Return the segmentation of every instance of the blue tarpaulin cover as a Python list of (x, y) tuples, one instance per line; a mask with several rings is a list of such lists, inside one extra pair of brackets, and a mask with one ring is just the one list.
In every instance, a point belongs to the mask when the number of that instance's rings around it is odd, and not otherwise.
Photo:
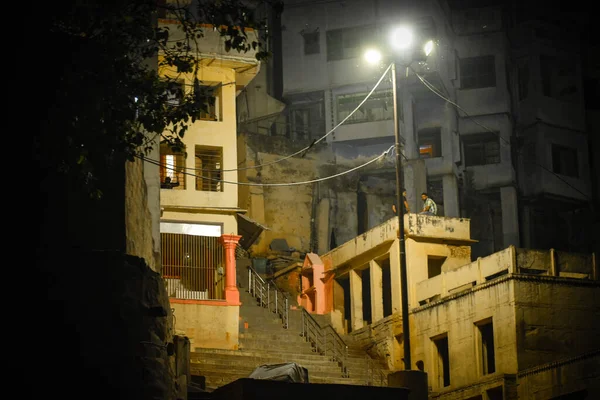
[(269, 364), (265, 364), (258, 367), (250, 374), (249, 378), (258, 379), (280, 381), (286, 382), (309, 383), (308, 376), (308, 370), (294, 362), (287, 362), (289, 363)]

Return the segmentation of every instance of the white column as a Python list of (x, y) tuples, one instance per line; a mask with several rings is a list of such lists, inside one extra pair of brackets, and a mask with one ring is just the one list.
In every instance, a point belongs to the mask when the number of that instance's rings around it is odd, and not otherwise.
[(371, 309), (371, 313), (372, 323), (383, 319), (383, 290), (382, 269), (378, 262), (374, 260), (369, 261), (370, 269)]
[(350, 290), (351, 320), (352, 330), (360, 329), (364, 327), (363, 313), (362, 290), (362, 278), (359, 271), (353, 270), (349, 272), (350, 280)]

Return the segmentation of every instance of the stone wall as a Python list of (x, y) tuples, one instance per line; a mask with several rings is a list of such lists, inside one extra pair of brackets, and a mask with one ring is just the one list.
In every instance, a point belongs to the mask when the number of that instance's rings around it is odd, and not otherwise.
[(574, 356), (597, 349), (600, 342), (600, 304), (598, 300), (600, 285), (597, 281), (548, 277), (527, 277), (517, 281), (515, 289), (516, 326), (518, 348), (518, 364), (520, 370), (561, 358)]
[[(144, 178), (144, 168), (152, 167), (152, 165), (137, 159), (133, 162), (127, 162), (125, 169), (126, 182), (125, 201), (126, 249), (127, 254), (138, 256), (144, 258), (151, 269), (155, 271), (160, 271), (161, 262), (160, 249), (155, 249), (155, 241), (160, 242), (153, 237), (153, 220), (151, 212), (148, 205), (148, 192), (146, 180)], [(157, 202), (155, 212), (161, 211)], [(158, 184), (158, 171), (156, 171), (156, 179)]]
[[(269, 253), (269, 245), (274, 238), (285, 238), (289, 246), (303, 252), (317, 251), (321, 253), (349, 240), (393, 216), (391, 206), (395, 198), (395, 177), (392, 156), (386, 158), (361, 169), (316, 183), (286, 186), (253, 186), (239, 185), (239, 206), (248, 210), (248, 216), (269, 228), (250, 249), (252, 256), (263, 256)], [(330, 148), (320, 143), (306, 153), (289, 157), (310, 144), (310, 142), (292, 141), (284, 137), (267, 137), (263, 135), (240, 134), (238, 141), (240, 168), (247, 168), (239, 171), (239, 181), (255, 184), (276, 184), (311, 181), (342, 173), (371, 160), (375, 156), (349, 159), (333, 155)], [(254, 165), (266, 165), (260, 169), (248, 168)]]
[(45, 254), (39, 254), (40, 276), (49, 294), (39, 306), (43, 309), (38, 318), (31, 319), (30, 327), (38, 334), (33, 346), (43, 353), (47, 363), (41, 376), (36, 376), (36, 384), (47, 395), (55, 389), (61, 398), (113, 398), (155, 400), (176, 400), (178, 389), (175, 376), (175, 361), (170, 306), (162, 277), (150, 269), (143, 259), (110, 251)]

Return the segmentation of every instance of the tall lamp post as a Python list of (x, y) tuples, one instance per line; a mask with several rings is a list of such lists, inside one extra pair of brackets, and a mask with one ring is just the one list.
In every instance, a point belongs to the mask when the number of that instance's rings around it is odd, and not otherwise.
[[(404, 365), (406, 370), (411, 370), (411, 357), (408, 294), (408, 282), (406, 260), (404, 232), (404, 213), (403, 206), (404, 204), (402, 192), (403, 184), (403, 173), (399, 118), (398, 113), (401, 106), (398, 94), (397, 85), (397, 76), (396, 57), (392, 56), (391, 72), (392, 76), (394, 132), (396, 160), (395, 159), (396, 179), (396, 212), (398, 219), (398, 238), (400, 262), (401, 294), (402, 323), (403, 333)], [(405, 51), (411, 48), (413, 44), (412, 32), (407, 28), (401, 27), (394, 30), (391, 39), (391, 45), (396, 50)], [(368, 62), (373, 63), (380, 63), (382, 56), (378, 50), (370, 49), (365, 52), (365, 57)], [(433, 46), (433, 41), (428, 41), (423, 48), (425, 55), (429, 55)]]

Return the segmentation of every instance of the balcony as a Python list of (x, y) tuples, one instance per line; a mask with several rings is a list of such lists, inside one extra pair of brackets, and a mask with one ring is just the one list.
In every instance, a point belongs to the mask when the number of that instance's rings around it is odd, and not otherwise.
[(519, 274), (537, 276), (543, 276), (578, 279), (598, 279), (598, 268), (593, 254), (568, 253), (552, 249), (548, 251), (510, 247), (484, 258), (479, 258), (471, 263), (420, 282), (416, 284), (416, 299), (421, 306), (448, 296), (465, 291), (507, 274)]

